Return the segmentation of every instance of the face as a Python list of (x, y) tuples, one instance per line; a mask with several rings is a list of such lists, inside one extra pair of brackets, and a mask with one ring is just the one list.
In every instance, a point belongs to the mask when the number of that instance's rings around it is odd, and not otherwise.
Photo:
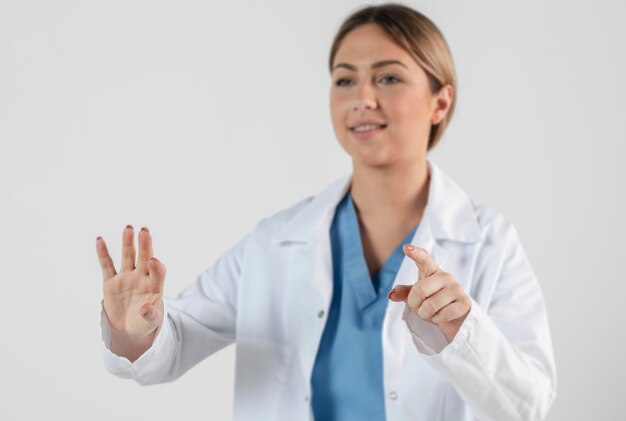
[(449, 84), (436, 95), (431, 94), (427, 74), (407, 52), (399, 46), (376, 24), (365, 24), (347, 34), (341, 43), (333, 62), (330, 106), (333, 125), (336, 136), (344, 150), (352, 157), (354, 165), (363, 165), (380, 167), (405, 163), (425, 163), (430, 125), (440, 122), (449, 108), (452, 89)]

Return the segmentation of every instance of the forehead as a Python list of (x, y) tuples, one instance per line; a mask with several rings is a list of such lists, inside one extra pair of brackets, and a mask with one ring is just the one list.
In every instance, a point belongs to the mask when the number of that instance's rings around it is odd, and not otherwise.
[(417, 65), (412, 56), (395, 42), (382, 28), (375, 24), (367, 24), (356, 28), (347, 34), (342, 41), (335, 56), (334, 64), (343, 63), (347, 63), (359, 66), (367, 66), (371, 63), (383, 60), (400, 60), (410, 68), (415, 68)]

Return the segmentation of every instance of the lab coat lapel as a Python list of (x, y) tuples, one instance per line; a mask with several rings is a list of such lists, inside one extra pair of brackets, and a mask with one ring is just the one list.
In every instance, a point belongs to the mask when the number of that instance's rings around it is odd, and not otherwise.
[[(279, 247), (290, 247), (289, 278), (298, 288), (298, 292), (291, 300), (287, 314), (298, 315), (290, 320), (300, 356), (305, 379), (310, 377), (331, 301), (333, 282), (332, 253), (330, 238), (330, 228), (336, 207), (351, 185), (352, 178), (350, 174), (339, 179), (319, 194), (307, 199), (301, 208), (282, 228), (275, 237)], [(428, 202), (421, 222), (411, 244), (427, 250), (438, 265), (444, 269), (448, 252), (439, 242), (445, 240), (470, 243), (480, 240), (478, 225), (469, 196), (433, 163), (427, 161), (431, 177)], [(383, 324), (383, 349), (386, 376), (398, 370), (402, 360), (402, 354), (410, 347), (403, 344), (410, 339), (401, 320), (404, 303), (389, 303)], [(417, 281), (418, 271), (414, 262), (405, 256), (393, 284), (411, 284)]]
[(327, 308), (330, 303), (332, 291), (332, 261), (330, 237), (330, 228), (336, 206), (348, 191), (352, 178), (350, 174), (337, 180), (319, 194), (311, 198), (293, 218), (287, 222), (276, 236), (277, 242), (280, 246), (294, 247), (292, 265), (295, 270), (294, 276), (302, 277), (303, 282), (309, 283), (320, 299), (323, 307)]
[[(402, 314), (405, 306), (404, 302), (395, 302), (389, 301), (383, 322), (382, 334), (384, 363), (384, 371), (386, 377), (394, 378), (402, 368), (402, 363), (405, 359), (405, 353), (412, 348), (410, 335), (407, 335), (406, 327), (402, 321)], [(417, 247), (425, 248), (438, 266), (443, 266), (448, 252), (437, 243), (432, 231), (428, 218), (424, 217), (420, 223), (411, 244)], [(394, 285), (411, 285), (418, 281), (418, 268), (413, 260), (405, 256), (398, 271)]]
[(289, 247), (289, 281), (296, 285), (297, 292), (287, 304), (288, 308), (286, 314), (296, 315), (288, 320), (297, 346), (304, 378), (310, 378), (332, 298), (333, 274), (330, 229), (336, 206), (346, 193), (351, 183), (351, 176), (345, 176), (335, 182), (322, 192), (309, 200), (297, 214), (278, 232), (277, 239), (280, 247)]
[[(472, 245), (481, 238), (478, 222), (471, 202), (468, 195), (434, 163), (428, 161), (430, 180), (428, 201), (420, 224), (411, 244), (424, 249), (430, 254), (437, 265), (446, 271), (450, 253), (443, 245), (447, 241)], [(410, 334), (402, 320), (402, 315), (405, 306), (404, 302), (389, 302), (383, 323), (383, 330), (382, 334), (385, 378), (394, 378), (402, 368), (402, 364), (405, 359), (405, 353), (414, 350)], [(393, 285), (411, 285), (417, 282), (419, 272), (415, 262), (405, 255)], [(464, 279), (457, 279), (463, 285)]]

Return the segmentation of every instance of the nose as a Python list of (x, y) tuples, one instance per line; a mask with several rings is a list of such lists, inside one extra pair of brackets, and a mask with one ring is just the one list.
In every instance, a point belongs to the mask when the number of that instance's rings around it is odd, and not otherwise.
[(364, 84), (358, 91), (356, 95), (355, 101), (353, 105), (353, 111), (359, 111), (362, 109), (377, 109), (377, 100), (375, 94), (371, 88), (368, 84)]

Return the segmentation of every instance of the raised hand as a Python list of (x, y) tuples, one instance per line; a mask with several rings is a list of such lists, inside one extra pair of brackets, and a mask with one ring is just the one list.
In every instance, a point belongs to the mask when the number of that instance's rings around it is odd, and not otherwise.
[(451, 343), (471, 308), (471, 300), (462, 287), (451, 274), (443, 271), (434, 261), (426, 250), (409, 245), (404, 245), (403, 249), (406, 255), (416, 262), (418, 269), (418, 281), (412, 285), (396, 285), (389, 293), (389, 300), (406, 302), (410, 309), (422, 319), (436, 325)]
[(163, 321), (163, 289), (166, 271), (165, 266), (153, 256), (152, 241), (151, 234), (147, 228), (142, 228), (138, 236), (138, 255), (136, 260), (133, 227), (129, 225), (122, 232), (122, 260), (119, 274), (116, 270), (103, 238), (98, 237), (96, 241), (96, 249), (103, 276), (103, 299), (104, 309), (111, 328), (111, 350), (130, 359), (139, 357), (152, 343), (158, 328)]

